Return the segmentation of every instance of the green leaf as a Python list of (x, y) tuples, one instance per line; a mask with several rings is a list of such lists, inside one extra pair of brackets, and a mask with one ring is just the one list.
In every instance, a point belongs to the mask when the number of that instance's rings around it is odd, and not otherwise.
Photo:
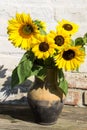
[(77, 67), (76, 70), (76, 72), (80, 73), (79, 72), (79, 67)]
[(65, 79), (64, 74), (62, 69), (58, 69), (58, 76), (57, 83), (58, 81), (58, 86), (66, 96), (67, 93), (68, 91), (68, 84), (66, 80)]
[(17, 67), (13, 70), (12, 74), (11, 85), (13, 87), (22, 83), (30, 76), (31, 76), (31, 72), (33, 64), (34, 58), (33, 53), (30, 53), (29, 51), (25, 53), (21, 59)]
[(17, 71), (17, 67), (13, 70), (11, 78), (11, 86), (12, 88), (17, 85), (19, 84), (19, 79)]
[(55, 67), (55, 63), (53, 57), (48, 57), (44, 62), (45, 66), (49, 68), (50, 67), (51, 68)]
[(46, 70), (43, 66), (35, 65), (32, 67), (32, 73), (31, 71), (32, 75), (34, 75), (42, 80), (44, 80), (44, 79), (46, 75)]
[(66, 96), (68, 92), (68, 84), (66, 80), (63, 80), (59, 82), (59, 88), (63, 91)]
[(43, 28), (42, 24), (41, 26), (41, 21), (39, 20), (35, 20), (34, 22), (39, 28)]
[(71, 46), (75, 46), (75, 44), (74, 40), (71, 39), (71, 44), (70, 42)]
[(63, 80), (64, 80), (64, 74), (62, 69), (58, 69), (58, 76), (59, 82)]
[(41, 68), (37, 74), (36, 76), (42, 80), (44, 81), (44, 79), (46, 76), (46, 69), (45, 68)]
[(85, 43), (86, 45), (87, 43), (87, 33), (85, 33), (83, 39)]
[(85, 52), (85, 47), (84, 46), (80, 48), (80, 50)]
[(79, 37), (75, 39), (75, 46), (80, 46), (78, 45), (83, 46), (85, 45), (84, 41), (82, 37)]
[(23, 83), (30, 75), (31, 77), (31, 74), (32, 62), (27, 59), (28, 60), (26, 60), (20, 64), (18, 66), (17, 71), (19, 79), (19, 84)]
[(38, 30), (39, 29), (41, 34), (44, 35), (46, 35), (47, 34), (45, 30), (44, 31), (42, 24), (41, 26), (41, 21), (39, 20), (35, 20), (34, 23), (38, 26)]
[(12, 75), (11, 84), (12, 88), (16, 86), (17, 85), (18, 85), (22, 83), (30, 76), (31, 76), (31, 74), (32, 62), (27, 59), (28, 60), (26, 60), (22, 62), (13, 70)]
[(20, 64), (26, 60), (28, 56), (28, 54), (26, 52), (21, 59), (19, 63)]
[(46, 33), (42, 28), (38, 29), (40, 30), (40, 34), (45, 35), (46, 35)]

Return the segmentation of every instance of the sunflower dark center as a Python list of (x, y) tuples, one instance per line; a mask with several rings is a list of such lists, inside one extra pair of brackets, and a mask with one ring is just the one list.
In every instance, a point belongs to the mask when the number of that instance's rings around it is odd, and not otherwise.
[(55, 42), (56, 45), (61, 46), (64, 44), (64, 37), (60, 35), (59, 35), (54, 38)]
[(33, 27), (31, 25), (27, 24), (28, 25), (24, 25), (22, 29), (24, 34), (28, 35), (32, 33), (33, 31)]
[(64, 24), (63, 27), (65, 30), (70, 31), (73, 29), (72, 25), (68, 24)]
[(66, 60), (72, 60), (75, 56), (75, 52), (73, 50), (69, 49), (69, 50), (63, 52), (63, 56), (62, 57)]
[(39, 46), (39, 50), (44, 52), (48, 51), (49, 47), (48, 43), (44, 42), (41, 42)]

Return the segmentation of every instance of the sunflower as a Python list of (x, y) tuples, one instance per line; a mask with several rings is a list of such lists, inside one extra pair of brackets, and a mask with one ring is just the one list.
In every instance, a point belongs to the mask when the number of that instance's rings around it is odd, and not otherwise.
[(57, 31), (61, 28), (65, 30), (63, 31), (65, 31), (70, 35), (71, 35), (77, 32), (79, 27), (78, 25), (74, 23), (63, 19), (62, 21), (58, 22), (57, 28), (56, 26)]
[(36, 35), (37, 34), (39, 33), (37, 25), (34, 24), (29, 14), (21, 13), (23, 14), (16, 13), (16, 17), (11, 19), (11, 20), (8, 21), (8, 26), (7, 28), (8, 32), (7, 32), (9, 36), (9, 40), (11, 40), (14, 46), (17, 47), (21, 47), (23, 49), (27, 50), (31, 48), (32, 40)]
[(65, 48), (66, 45), (69, 46), (71, 42), (70, 36), (64, 31), (62, 30), (64, 29), (61, 29), (56, 32), (54, 31), (50, 31), (49, 36), (54, 39), (55, 45), (56, 43), (56, 48), (60, 50), (64, 48)]
[(77, 69), (84, 60), (85, 56), (85, 54), (83, 50), (81, 50), (79, 46), (77, 47), (74, 46), (70, 47), (64, 50), (65, 51), (61, 51), (61, 53), (60, 53), (56, 56), (55, 57), (56, 66), (58, 66), (58, 68), (62, 68), (69, 71), (72, 70), (73, 70)]
[(54, 54), (56, 45), (54, 44), (54, 40), (47, 35), (38, 35), (36, 42), (34, 43), (33, 44), (32, 50), (35, 55), (38, 59), (42, 59), (41, 58), (45, 60), (46, 58), (50, 57)]

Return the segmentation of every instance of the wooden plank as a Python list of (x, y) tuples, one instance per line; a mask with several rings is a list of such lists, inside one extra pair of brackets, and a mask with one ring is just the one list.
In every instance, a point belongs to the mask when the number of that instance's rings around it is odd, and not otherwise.
[(17, 105), (18, 106), (14, 105), (0, 105), (0, 130), (45, 130), (43, 129), (48, 130), (78, 130), (76, 129), (81, 130), (87, 130), (87, 112), (86, 108), (81, 108), (70, 106), (64, 106), (63, 110), (56, 124), (48, 126), (45, 126), (37, 124), (34, 121), (34, 117), (29, 107), (30, 106), (26, 106), (22, 105), (21, 106)]

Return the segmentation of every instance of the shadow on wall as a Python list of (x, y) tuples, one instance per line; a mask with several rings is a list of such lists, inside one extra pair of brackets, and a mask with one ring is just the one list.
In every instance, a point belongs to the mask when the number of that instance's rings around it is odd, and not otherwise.
[(5, 72), (6, 74), (7, 69), (4, 69), (4, 65), (0, 66), (0, 78), (2, 78), (6, 77)]
[[(25, 96), (24, 96), (19, 99), (15, 99), (15, 98), (19, 93), (19, 98), (21, 94), (22, 96), (22, 93), (27, 93), (27, 91), (31, 88), (32, 82), (31, 80), (26, 80), (25, 83), (22, 84), (17, 86), (12, 89), (11, 88), (11, 76), (6, 77), (8, 76), (6, 76), (6, 71), (7, 73), (8, 69), (4, 68), (4, 65), (1, 66), (0, 67), (0, 79), (3, 80), (5, 77), (6, 81), (5, 79), (4, 83), (2, 83), (2, 85), (0, 87), (0, 103), (3, 104), (3, 103), (7, 104), (11, 103), (9, 104), (16, 104), (14, 103), (18, 104), (16, 103), (20, 104), (18, 103), (22, 102), (20, 103), (24, 102), (23, 103), (27, 101), (27, 97)], [(14, 100), (13, 100), (9, 98), (9, 100), (6, 99), (12, 95), (14, 95)], [(2, 82), (4, 81), (0, 81)]]

